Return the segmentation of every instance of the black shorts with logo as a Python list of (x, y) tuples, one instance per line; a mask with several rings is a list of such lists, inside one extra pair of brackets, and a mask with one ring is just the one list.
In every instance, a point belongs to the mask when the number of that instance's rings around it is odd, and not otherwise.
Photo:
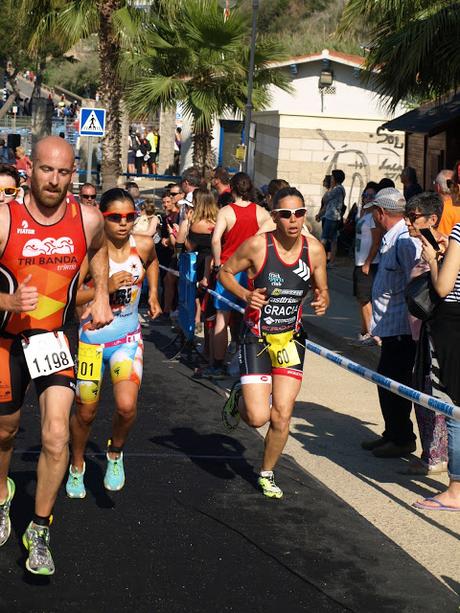
[[(305, 354), (305, 341), (307, 337), (303, 329), (293, 336), (299, 360), (297, 363), (286, 366), (281, 365), (273, 366), (271, 358), (268, 349), (269, 345), (264, 337), (258, 337), (248, 330), (244, 331), (241, 341), (239, 355), (240, 374), (242, 383), (260, 382), (258, 383), (271, 382), (271, 375), (278, 375), (291, 377), (297, 379), (302, 379)], [(254, 376), (254, 380), (250, 379)]]
[[(29, 384), (31, 379), (21, 342), (23, 337), (19, 335), (14, 337), (0, 336), (0, 415), (11, 415), (21, 408)], [(38, 397), (48, 388), (52, 386), (60, 386), (67, 387), (75, 391), (76, 387), (75, 369), (71, 367), (64, 370), (45, 376), (34, 379), (35, 388)], [(78, 327), (66, 327), (65, 336), (75, 363), (78, 344)], [(28, 336), (45, 331), (28, 331), (24, 336)]]

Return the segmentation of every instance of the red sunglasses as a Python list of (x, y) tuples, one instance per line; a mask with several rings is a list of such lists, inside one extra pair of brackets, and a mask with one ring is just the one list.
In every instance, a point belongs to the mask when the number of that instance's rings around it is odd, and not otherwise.
[(116, 223), (120, 223), (124, 218), (127, 223), (131, 223), (135, 221), (137, 214), (136, 212), (120, 213), (116, 213), (108, 211), (103, 213), (102, 213), (104, 218), (111, 222)]

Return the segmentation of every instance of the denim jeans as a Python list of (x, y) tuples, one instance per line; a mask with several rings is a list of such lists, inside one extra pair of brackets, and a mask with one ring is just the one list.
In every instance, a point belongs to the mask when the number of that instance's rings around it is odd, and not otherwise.
[(455, 481), (460, 481), (460, 421), (452, 418), (446, 418), (447, 429), (448, 433), (448, 470), (450, 478)]

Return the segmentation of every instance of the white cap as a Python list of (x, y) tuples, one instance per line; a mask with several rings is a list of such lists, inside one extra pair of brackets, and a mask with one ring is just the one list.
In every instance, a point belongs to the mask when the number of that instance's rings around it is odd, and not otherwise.
[(406, 203), (405, 199), (402, 193), (395, 188), (389, 187), (380, 190), (376, 195), (372, 201), (363, 206), (363, 209), (367, 209), (373, 206), (377, 206), (383, 209), (404, 212)]

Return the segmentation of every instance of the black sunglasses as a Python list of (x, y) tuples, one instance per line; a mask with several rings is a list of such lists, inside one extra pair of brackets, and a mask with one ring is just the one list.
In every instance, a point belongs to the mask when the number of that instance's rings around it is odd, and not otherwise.
[(92, 199), (96, 199), (96, 194), (81, 194), (81, 198)]
[(299, 207), (301, 208), (291, 209), (273, 209), (272, 213), (273, 212), (279, 214), (280, 218), (285, 219), (290, 219), (293, 214), (296, 218), (300, 218), (305, 216), (308, 210), (304, 207)]
[(427, 217), (427, 215), (425, 214), (418, 214), (414, 212), (410, 212), (403, 216), (411, 222), (409, 223), (414, 223), (417, 219), (423, 217)]

